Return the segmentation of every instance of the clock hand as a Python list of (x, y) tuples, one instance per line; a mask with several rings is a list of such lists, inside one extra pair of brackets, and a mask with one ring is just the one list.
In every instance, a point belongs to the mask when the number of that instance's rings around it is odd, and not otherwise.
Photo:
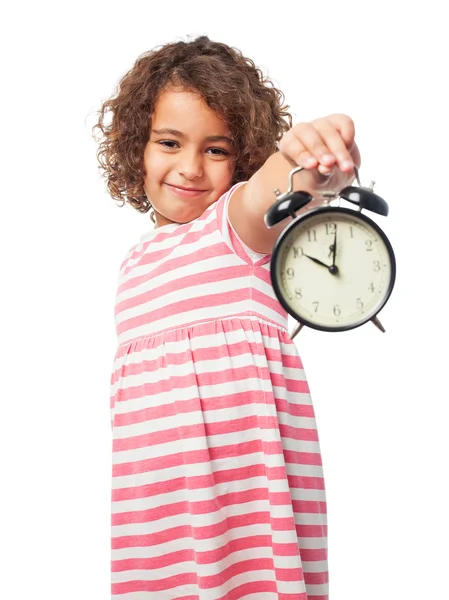
[(335, 223), (335, 231), (333, 247), (332, 249), (333, 253), (332, 260), (333, 258), (332, 266), (335, 267), (336, 250), (337, 246), (336, 247), (337, 239), (337, 226)]
[(337, 275), (339, 271), (338, 272), (338, 267), (335, 265), (328, 265), (316, 258), (310, 256), (304, 253), (303, 254), (303, 255), (311, 260), (316, 263), (327, 268), (332, 275)]
[(331, 267), (318, 259), (303, 253), (303, 257), (304, 256), (308, 258), (314, 262), (322, 266), (323, 266), (328, 269)]
[(334, 242), (333, 243), (329, 248), (330, 252), (331, 255), (332, 253), (332, 263), (333, 264), (328, 267), (329, 271), (332, 275), (337, 275), (339, 272), (338, 268), (335, 263), (336, 258), (337, 240), (337, 225), (335, 224)]
[(332, 266), (335, 266), (336, 250), (337, 230), (337, 226), (335, 225), (334, 241), (333, 242), (329, 247), (329, 257), (332, 256)]

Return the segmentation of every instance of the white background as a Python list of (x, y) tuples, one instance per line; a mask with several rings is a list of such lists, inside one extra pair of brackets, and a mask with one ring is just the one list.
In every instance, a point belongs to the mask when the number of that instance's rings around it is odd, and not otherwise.
[(362, 157), (361, 182), (377, 181), (375, 190), (390, 203), (390, 217), (373, 217), (383, 227), (395, 249), (398, 266), (396, 289), (380, 317), (387, 331), (384, 335), (370, 324), (350, 332), (331, 335), (304, 329), (295, 340), (307, 371), (313, 395), (323, 455), (328, 503), (331, 600), (449, 598), (447, 581), (448, 545), (448, 351), (448, 117), (449, 99), (447, 89), (449, 47), (442, 2), (301, 2), (173, 2), (20, 3), (3, 10), (1, 120), (1, 379), (1, 561), (0, 596), (6, 600), (41, 598), (48, 600), (109, 599), (109, 498), (111, 435), (109, 417), (109, 380), (116, 343), (113, 314), (118, 269), (126, 253), (152, 225), (148, 216), (115, 205), (97, 171), (96, 145), (91, 136), (95, 113), (139, 55), (157, 45), (202, 34), (237, 47), (266, 71), (284, 92), (296, 122), (342, 111), (354, 119)]

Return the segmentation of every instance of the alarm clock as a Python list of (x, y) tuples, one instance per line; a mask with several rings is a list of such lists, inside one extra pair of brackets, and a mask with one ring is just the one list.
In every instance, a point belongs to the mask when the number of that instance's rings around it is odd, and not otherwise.
[[(265, 224), (269, 229), (289, 216), (293, 219), (282, 231), (275, 243), (271, 257), (270, 272), (274, 291), (281, 305), (299, 323), (291, 336), (292, 340), (304, 325), (317, 330), (329, 332), (349, 331), (370, 321), (381, 331), (385, 331), (377, 316), (388, 300), (393, 290), (396, 274), (396, 261), (391, 243), (379, 225), (361, 211), (365, 210), (387, 216), (389, 211), (387, 202), (373, 192), (374, 182), (368, 187), (361, 186), (357, 167), (355, 173), (358, 186), (347, 186), (338, 193), (330, 191), (322, 192), (322, 204), (297, 213), (315, 198), (305, 191), (293, 191), (293, 175), (304, 168), (298, 166), (289, 173), (289, 187), (283, 195), (277, 188), (274, 192), (277, 199), (264, 216)], [(340, 199), (357, 206), (357, 209), (341, 207)], [(336, 206), (330, 203), (337, 198), (340, 203)]]

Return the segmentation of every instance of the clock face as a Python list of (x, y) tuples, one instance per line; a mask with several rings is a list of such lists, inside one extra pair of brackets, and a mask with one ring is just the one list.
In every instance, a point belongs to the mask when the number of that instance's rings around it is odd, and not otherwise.
[(329, 331), (340, 331), (356, 327), (373, 318), (386, 302), (393, 288), (395, 276), (395, 262), (393, 250), (387, 238), (377, 224), (367, 217), (353, 210), (343, 208), (329, 207), (306, 214), (295, 221), (281, 235), (273, 252), (272, 277), (276, 294), (286, 310), (298, 320), (314, 328)]

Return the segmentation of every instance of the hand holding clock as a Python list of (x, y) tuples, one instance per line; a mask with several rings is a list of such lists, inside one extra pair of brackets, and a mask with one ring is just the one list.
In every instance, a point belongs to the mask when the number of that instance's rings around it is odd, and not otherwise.
[(335, 114), (307, 122), (298, 123), (285, 133), (279, 143), (279, 151), (292, 162), (306, 169), (311, 179), (310, 188), (325, 188), (339, 191), (354, 180), (354, 165), (358, 168), (361, 162), (359, 150), (355, 142), (355, 127), (351, 118), (343, 114)]
[[(369, 187), (363, 187), (359, 178), (360, 154), (354, 139), (355, 130), (353, 121), (347, 115), (335, 114), (306, 123), (300, 123), (291, 128), (279, 142), (279, 151), (295, 166), (289, 173), (287, 191), (281, 195), (279, 189), (273, 190), (277, 200), (265, 214), (265, 223), (269, 229), (290, 215), (293, 219), (282, 231), (274, 247), (271, 260), (271, 277), (275, 294), (286, 311), (299, 322), (291, 338), (305, 325), (323, 331), (343, 331), (355, 328), (369, 321), (384, 332), (377, 315), (389, 298), (395, 282), (396, 266), (394, 253), (388, 238), (377, 223), (361, 212), (366, 210), (387, 216), (388, 204), (373, 192), (373, 181)], [(306, 268), (301, 256), (328, 270), (332, 277), (317, 277), (314, 268)], [(339, 197), (358, 206), (358, 212), (351, 208), (330, 205), (330, 200)], [(309, 195), (314, 202), (309, 201), (295, 209), (294, 199), (298, 194)], [(302, 170), (300, 187), (293, 187), (293, 175)], [(329, 265), (313, 254), (325, 257), (322, 253), (324, 248), (328, 248)], [(350, 186), (355, 177), (359, 187)]]

